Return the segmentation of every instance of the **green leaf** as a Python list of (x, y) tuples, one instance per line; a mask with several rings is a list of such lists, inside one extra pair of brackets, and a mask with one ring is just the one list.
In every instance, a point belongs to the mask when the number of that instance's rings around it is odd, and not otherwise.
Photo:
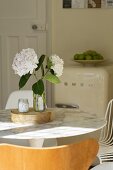
[(44, 91), (44, 84), (42, 80), (41, 79), (32, 85), (32, 89), (35, 94), (42, 95)]
[(47, 80), (52, 83), (56, 84), (60, 83), (60, 81), (58, 77), (52, 74), (48, 74), (44, 76), (44, 79)]
[(42, 76), (44, 76), (44, 68), (42, 63), (41, 68)]
[(29, 72), (28, 74), (24, 75), (20, 78), (19, 85), (19, 89), (20, 89), (25, 86), (25, 85), (29, 79), (31, 75)]
[(45, 58), (45, 55), (41, 55), (41, 58), (40, 56), (38, 66), (35, 70), (35, 71), (39, 70), (39, 69), (43, 63)]

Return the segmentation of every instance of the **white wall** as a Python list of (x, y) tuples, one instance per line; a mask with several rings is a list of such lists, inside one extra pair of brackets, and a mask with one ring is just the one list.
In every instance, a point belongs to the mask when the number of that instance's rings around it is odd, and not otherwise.
[(68, 64), (72, 62), (73, 55), (77, 52), (81, 52), (90, 49), (95, 50), (101, 53), (105, 58), (106, 59), (112, 59), (113, 51), (113, 9), (63, 9), (62, 6), (62, 0), (53, 0), (52, 3), (52, 53), (56, 53), (62, 57), (63, 59), (64, 57), (65, 64)]

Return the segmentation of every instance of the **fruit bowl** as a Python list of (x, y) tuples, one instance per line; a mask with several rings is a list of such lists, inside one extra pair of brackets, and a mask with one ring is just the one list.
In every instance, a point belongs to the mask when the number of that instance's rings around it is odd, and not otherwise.
[(76, 61), (81, 63), (82, 62), (87, 63), (85, 62), (90, 63), (95, 63), (102, 62), (104, 59), (104, 57), (99, 53), (93, 50), (88, 50), (82, 53), (76, 53), (73, 57), (74, 61), (75, 59)]
[(100, 63), (104, 61), (104, 57), (99, 53), (94, 50), (88, 50), (82, 53), (76, 53), (73, 57), (75, 62), (76, 62), (86, 65), (95, 65)]

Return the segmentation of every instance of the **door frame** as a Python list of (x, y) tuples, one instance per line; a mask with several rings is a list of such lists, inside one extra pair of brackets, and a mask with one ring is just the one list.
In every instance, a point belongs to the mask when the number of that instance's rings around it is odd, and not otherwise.
[[(47, 35), (46, 42), (46, 46), (47, 54), (49, 57), (52, 53), (52, 5), (53, 1), (52, 0), (48, 0), (47, 5), (46, 3), (47, 7), (47, 19), (46, 17), (47, 21), (47, 32), (46, 37)], [(51, 83), (47, 82), (46, 85), (46, 87), (47, 91), (46, 89), (47, 104), (48, 107), (52, 107), (52, 95), (53, 97), (52, 89), (53, 85)]]

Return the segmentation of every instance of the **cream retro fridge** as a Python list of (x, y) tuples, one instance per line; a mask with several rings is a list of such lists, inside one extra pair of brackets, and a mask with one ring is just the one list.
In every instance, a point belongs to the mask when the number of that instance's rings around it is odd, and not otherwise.
[(80, 110), (82, 110), (98, 114), (104, 115), (108, 102), (112, 97), (113, 99), (113, 65), (109, 65), (109, 66), (98, 66), (93, 67), (91, 66), (87, 67), (77, 66), (66, 67), (65, 66), (63, 75), (61, 77), (61, 83), (58, 84), (54, 86), (53, 93), (53, 106), (70, 107), (68, 106), (73, 107), (79, 106)]

